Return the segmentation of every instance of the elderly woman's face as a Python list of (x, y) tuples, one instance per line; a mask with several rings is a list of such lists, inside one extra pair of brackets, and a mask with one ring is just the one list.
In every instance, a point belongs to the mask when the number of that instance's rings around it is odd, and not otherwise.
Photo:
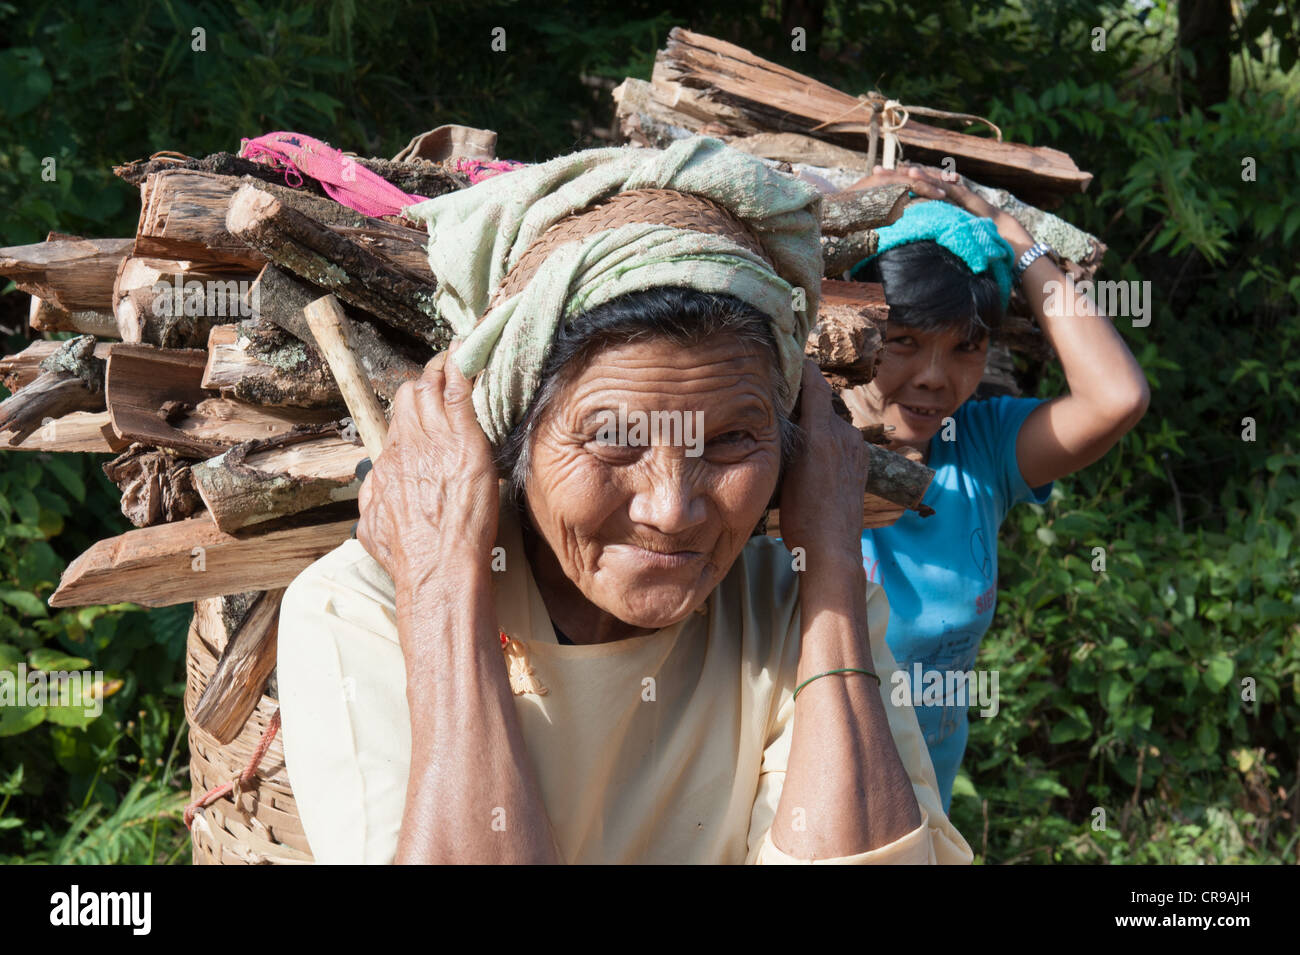
[(662, 339), (616, 346), (597, 354), (583, 373), (562, 391), (535, 436), (526, 496), (532, 520), (566, 574), (591, 604), (633, 626), (658, 630), (681, 619), (705, 601), (738, 556), (775, 490), (780, 466), (779, 424), (771, 393), (770, 357), (729, 334), (689, 349)]

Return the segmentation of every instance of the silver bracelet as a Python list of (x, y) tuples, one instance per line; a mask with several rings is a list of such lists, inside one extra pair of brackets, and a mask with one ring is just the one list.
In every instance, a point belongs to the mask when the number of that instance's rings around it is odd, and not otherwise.
[(1014, 268), (1014, 278), (1017, 284), (1021, 281), (1023, 274), (1031, 264), (1043, 255), (1053, 253), (1052, 249), (1048, 244), (1041, 242), (1036, 242), (1021, 255)]

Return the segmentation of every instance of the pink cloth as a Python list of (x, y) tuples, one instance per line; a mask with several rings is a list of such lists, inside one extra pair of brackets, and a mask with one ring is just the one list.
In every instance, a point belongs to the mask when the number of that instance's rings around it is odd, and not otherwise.
[(279, 131), (242, 141), (240, 155), (285, 170), (285, 182), (292, 187), (301, 186), (304, 175), (319, 181), (327, 194), (337, 201), (368, 216), (398, 215), (404, 207), (425, 200), (423, 196), (407, 194), (336, 149), (321, 141), (299, 133)]
[(512, 160), (486, 160), (461, 157), (456, 160), (455, 168), (456, 172), (466, 175), (472, 185), (505, 172), (524, 167), (528, 164)]

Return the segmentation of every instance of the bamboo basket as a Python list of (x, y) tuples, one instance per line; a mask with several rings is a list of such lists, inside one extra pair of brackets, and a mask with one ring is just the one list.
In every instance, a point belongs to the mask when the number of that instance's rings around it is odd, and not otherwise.
[[(253, 787), (238, 795), (238, 803), (230, 793), (195, 813), (192, 829), (193, 864), (245, 865), (262, 864), (305, 864), (313, 861), (287, 775), (281, 738), (278, 733), (260, 762)], [(235, 779), (244, 771), (278, 707), (277, 699), (264, 694), (238, 736), (227, 745), (191, 723), (189, 733), (192, 802), (214, 788)], [(187, 638), (187, 680), (184, 709), (188, 718), (215, 669), (226, 637), (220, 621), (220, 597), (197, 601)]]

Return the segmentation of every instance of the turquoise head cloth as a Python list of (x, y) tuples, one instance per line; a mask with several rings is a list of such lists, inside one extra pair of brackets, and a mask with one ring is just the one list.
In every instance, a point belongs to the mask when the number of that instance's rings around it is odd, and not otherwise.
[[(677, 141), (664, 150), (621, 147), (588, 150), (487, 179), (469, 188), (407, 207), (405, 215), (425, 223), (431, 235), (428, 260), (438, 284), (432, 304), (462, 342), (454, 358), (464, 375), (477, 376), (472, 393), (476, 414), (488, 438), (499, 445), (522, 416), (540, 384), (540, 371), (562, 322), (623, 294), (664, 285), (737, 296), (769, 317), (791, 404), (799, 391), (807, 336), (817, 312), (822, 268), (819, 234), (820, 194), (813, 186), (769, 169), (762, 161), (706, 136)], [(661, 187), (706, 197), (727, 209), (748, 226), (764, 248), (766, 259), (725, 236), (643, 222), (608, 228), (554, 249), (521, 292), (494, 304), (493, 295), (524, 251), (554, 223), (615, 193)]]
[[(1015, 251), (998, 233), (991, 219), (975, 216), (956, 206), (943, 201), (926, 201), (908, 206), (898, 221), (877, 231), (878, 238), (877, 255), (892, 248), (920, 241), (931, 240), (958, 256), (976, 275), (990, 271), (999, 288), (1003, 309), (1007, 306), (1010, 296)], [(859, 279), (874, 255), (853, 266), (850, 278)]]

